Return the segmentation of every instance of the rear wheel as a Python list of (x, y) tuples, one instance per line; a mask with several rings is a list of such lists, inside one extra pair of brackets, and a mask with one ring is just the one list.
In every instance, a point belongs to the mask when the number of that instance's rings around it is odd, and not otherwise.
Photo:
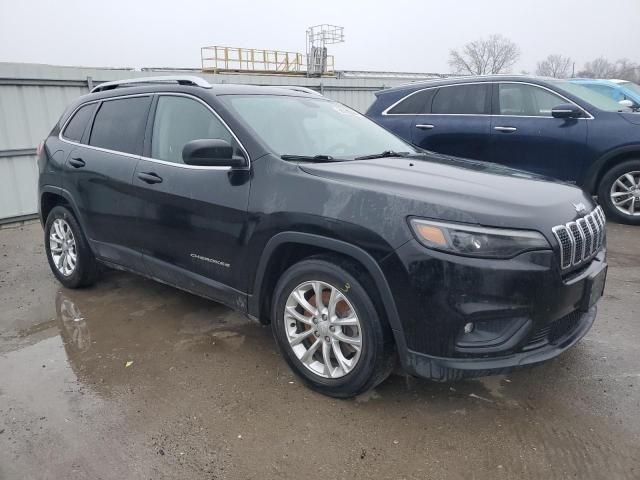
[(309, 259), (292, 266), (282, 275), (275, 289), (272, 323), (273, 332), (279, 347), (289, 365), (311, 388), (334, 397), (351, 397), (374, 387), (389, 375), (392, 365), (393, 345), (387, 328), (382, 324), (374, 305), (367, 290), (351, 273), (334, 263), (323, 259)]
[(45, 224), (45, 248), (50, 268), (58, 280), (67, 288), (77, 288), (90, 285), (95, 282), (98, 269), (97, 263), (89, 247), (81, 229), (74, 215), (66, 207), (58, 206), (51, 210)]
[(599, 185), (598, 194), (599, 201), (608, 217), (613, 219), (621, 223), (640, 225), (640, 159), (635, 159), (627, 161), (615, 166), (604, 175)]

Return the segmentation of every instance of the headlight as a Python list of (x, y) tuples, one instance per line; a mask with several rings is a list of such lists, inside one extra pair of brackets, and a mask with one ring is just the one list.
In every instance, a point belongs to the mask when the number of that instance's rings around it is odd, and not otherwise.
[(422, 244), (429, 248), (456, 254), (478, 257), (495, 258), (500, 258), (504, 259), (511, 258), (523, 252), (532, 250), (551, 249), (550, 245), (543, 235), (534, 231), (481, 227), (461, 224), (447, 223), (411, 218), (410, 223), (417, 238)]

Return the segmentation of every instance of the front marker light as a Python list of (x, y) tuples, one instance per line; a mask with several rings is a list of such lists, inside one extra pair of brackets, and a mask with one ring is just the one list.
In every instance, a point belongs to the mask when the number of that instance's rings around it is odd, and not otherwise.
[(410, 218), (410, 224), (418, 240), (427, 247), (433, 249), (461, 255), (489, 258), (499, 258), (504, 259), (511, 258), (526, 251), (551, 249), (550, 245), (543, 235), (536, 231), (503, 229), (433, 221), (416, 218)]

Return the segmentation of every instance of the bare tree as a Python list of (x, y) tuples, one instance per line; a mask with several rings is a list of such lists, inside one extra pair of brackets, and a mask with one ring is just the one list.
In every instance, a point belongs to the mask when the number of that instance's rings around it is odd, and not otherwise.
[(536, 74), (542, 76), (557, 78), (565, 78), (569, 77), (571, 68), (573, 62), (571, 58), (558, 54), (553, 54), (548, 56), (545, 60), (538, 62), (537, 67)]
[(589, 78), (615, 78), (617, 73), (616, 65), (603, 57), (599, 57), (592, 61), (586, 63), (583, 70), (578, 73), (579, 76)]
[(640, 65), (627, 59), (619, 59), (614, 63), (602, 57), (600, 57), (591, 62), (587, 62), (583, 70), (579, 72), (579, 76), (590, 78), (597, 78), (608, 79), (612, 78), (621, 79), (637, 82), (640, 81)]
[(520, 51), (517, 45), (510, 40), (500, 35), (496, 34), (484, 39), (476, 40), (468, 43), (463, 47), (461, 51), (455, 50), (450, 51), (449, 65), (455, 73), (477, 75), (488, 74), (507, 73), (520, 57)]
[(621, 59), (616, 62), (616, 78), (636, 82), (640, 82), (640, 67), (637, 63), (629, 61), (628, 59)]

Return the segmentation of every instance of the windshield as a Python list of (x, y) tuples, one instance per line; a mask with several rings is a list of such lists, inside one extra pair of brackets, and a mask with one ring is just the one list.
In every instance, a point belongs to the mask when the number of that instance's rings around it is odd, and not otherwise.
[(622, 106), (616, 101), (605, 95), (582, 85), (562, 80), (555, 80), (557, 81), (552, 81), (556, 86), (573, 95), (587, 102), (601, 110), (610, 112), (631, 111), (630, 109)]
[(265, 95), (227, 95), (219, 97), (248, 124), (273, 152), (279, 155), (313, 156), (327, 156), (343, 159), (352, 159), (356, 157), (388, 151), (416, 153), (416, 149), (360, 114), (343, 105), (326, 99), (291, 96)]
[(620, 85), (629, 90), (639, 95), (640, 95), (640, 85), (637, 84), (633, 82), (627, 81), (629, 82), (621, 82)]

